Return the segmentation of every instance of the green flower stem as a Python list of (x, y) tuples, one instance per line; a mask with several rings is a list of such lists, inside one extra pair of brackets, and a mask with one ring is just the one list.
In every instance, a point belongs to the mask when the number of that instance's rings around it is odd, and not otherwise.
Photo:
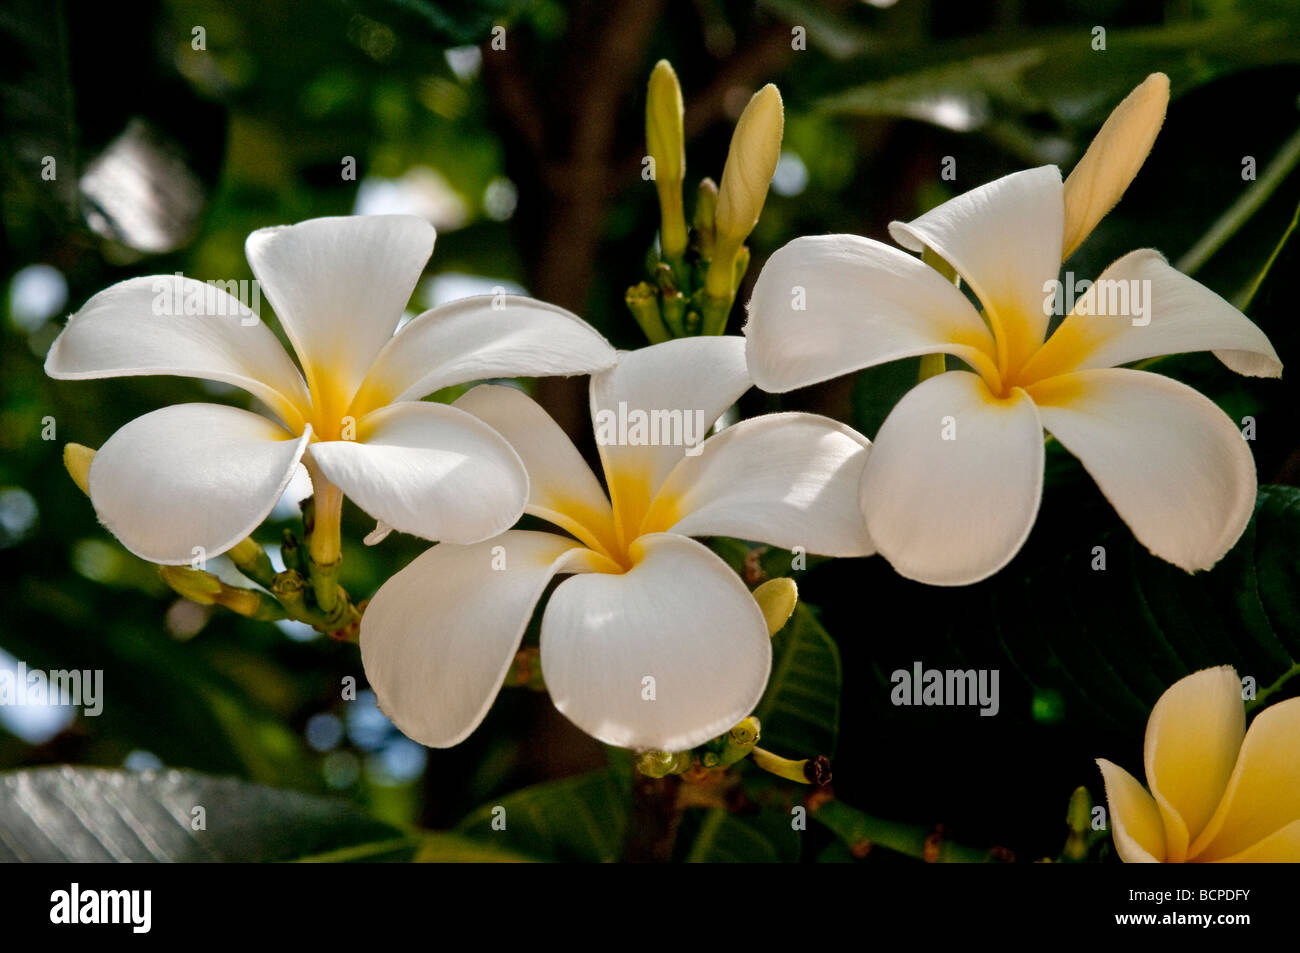
[(306, 567), (303, 561), (301, 545), (296, 537), (290, 529), (286, 528), (283, 532), (281, 548), (281, 560), (286, 570), (304, 571)]
[(226, 553), (243, 575), (265, 588), (269, 588), (276, 573), (269, 557), (262, 547), (249, 536), (235, 546)]
[(686, 317), (687, 311), (687, 299), (677, 290), (661, 291), (661, 304), (664, 321), (671, 331), (671, 336), (680, 337), (688, 334), (688, 330)]
[(832, 797), (824, 798), (814, 796), (810, 801), (810, 814), (844, 841), (856, 856), (864, 856), (871, 848), (878, 846), (929, 863), (984, 863), (1011, 859), (1009, 853), (999, 848), (984, 850), (967, 847), (943, 838), (940, 831), (917, 825), (894, 822), (877, 818), (851, 807)]
[(794, 760), (781, 757), (759, 747), (753, 747), (750, 757), (757, 767), (781, 778), (803, 784), (826, 785), (830, 780), (830, 764), (828, 759), (823, 756), (799, 760)]
[(724, 297), (718, 297), (709, 292), (707, 288), (701, 299), (701, 315), (702, 319), (701, 330), (702, 335), (719, 335), (724, 332), (734, 299), (734, 295), (728, 295)]
[(340, 587), (336, 587), (334, 604), (328, 613), (308, 599), (309, 589), (301, 574), (295, 570), (287, 570), (276, 575), (271, 588), (273, 594), (291, 618), (306, 623), (323, 632), (336, 635), (342, 633), (345, 638), (352, 640), (361, 618), (361, 612), (352, 603), (347, 593)]
[(658, 297), (656, 290), (644, 281), (626, 290), (625, 301), (630, 311), (651, 344), (661, 343), (672, 337), (661, 316)]
[(1269, 686), (1258, 691), (1255, 698), (1246, 703), (1245, 708), (1247, 714), (1264, 705), (1268, 698), (1279, 690), (1291, 679), (1300, 674), (1300, 663), (1296, 663)]
[(338, 574), (341, 567), (341, 519), (343, 495), (341, 490), (328, 481), (308, 453), (302, 460), (311, 478), (314, 490), (308, 528), (307, 564), (310, 581), (318, 607), (327, 617), (331, 617), (339, 602)]

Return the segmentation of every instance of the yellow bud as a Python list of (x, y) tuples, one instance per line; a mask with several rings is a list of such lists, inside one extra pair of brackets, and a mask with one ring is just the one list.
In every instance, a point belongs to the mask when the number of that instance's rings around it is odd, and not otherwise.
[(680, 258), (686, 250), (687, 236), (681, 189), (685, 168), (683, 119), (684, 111), (681, 89), (674, 71), (667, 60), (660, 60), (653, 69), (649, 83), (646, 111), (646, 136), (648, 152), (654, 163), (654, 179), (661, 206), (661, 247), (665, 258), (671, 260)]
[(700, 257), (706, 262), (711, 261), (714, 253), (716, 211), (718, 199), (718, 188), (711, 178), (706, 177), (699, 183), (692, 224)]
[(83, 493), (88, 494), (88, 479), (90, 466), (96, 451), (86, 446), (74, 443), (65, 444), (63, 455), (63, 462), (70, 476)]
[(768, 84), (754, 94), (741, 116), (734, 131), (720, 184), (716, 220), (719, 245), (730, 246), (733, 252), (746, 239), (758, 220), (779, 158), (783, 132), (783, 106), (780, 94), (774, 85)]
[(251, 562), (262, 552), (262, 548), (251, 538), (245, 538), (227, 551), (227, 555), (238, 565)]
[(681, 90), (675, 72), (667, 60), (660, 60), (653, 69), (649, 82), (646, 113), (646, 134), (649, 153), (655, 160), (655, 181), (681, 182), (684, 176), (685, 164), (683, 121), (684, 108)]
[(786, 623), (792, 615), (797, 603), (798, 596), (796, 583), (787, 576), (768, 580), (754, 590), (753, 595), (763, 613), (770, 635), (775, 635)]
[(1062, 253), (1063, 261), (1082, 243), (1101, 219), (1118, 201), (1143, 164), (1163, 123), (1169, 99), (1169, 79), (1164, 73), (1153, 73), (1114, 109), (1064, 184), (1065, 218)]
[(182, 566), (160, 565), (159, 574), (168, 585), (181, 596), (199, 604), (210, 605), (217, 602), (223, 591), (223, 583), (211, 573)]

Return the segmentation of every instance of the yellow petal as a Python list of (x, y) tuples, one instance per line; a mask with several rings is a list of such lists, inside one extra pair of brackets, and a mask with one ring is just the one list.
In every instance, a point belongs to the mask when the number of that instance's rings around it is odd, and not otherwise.
[(1160, 698), (1149, 717), (1144, 746), (1147, 780), (1164, 822), (1168, 861), (1181, 862), (1187, 858), (1189, 844), (1205, 829), (1223, 797), (1246, 731), (1240, 679), (1231, 665), (1201, 670), (1174, 683)]
[(1116, 850), (1126, 863), (1161, 862), (1165, 859), (1165, 838), (1160, 812), (1153, 798), (1131, 774), (1106, 759), (1098, 759), (1097, 763), (1103, 775), (1110, 817), (1110, 825)]
[(1116, 204), (1144, 162), (1162, 125), (1169, 99), (1169, 79), (1164, 73), (1153, 73), (1115, 108), (1065, 182), (1065, 221), (1062, 259), (1067, 258), (1085, 239), (1104, 215)]
[[(1300, 829), (1295, 829), (1300, 819), (1300, 697), (1268, 706), (1255, 717), (1241, 746), (1240, 754), (1219, 808), (1201, 836), (1194, 840), (1190, 853), (1198, 860), (1212, 861), (1242, 855), (1241, 859), (1274, 859), (1300, 860)], [(1257, 853), (1258, 858), (1248, 858), (1243, 855)]]
[(734, 131), (721, 181), (716, 218), (716, 228), (719, 242), (739, 246), (752, 230), (760, 215), (779, 157), (783, 131), (783, 106), (780, 94), (774, 85), (768, 84), (754, 94), (741, 116)]
[(1225, 863), (1300, 863), (1300, 819), (1242, 851), (1214, 862)]

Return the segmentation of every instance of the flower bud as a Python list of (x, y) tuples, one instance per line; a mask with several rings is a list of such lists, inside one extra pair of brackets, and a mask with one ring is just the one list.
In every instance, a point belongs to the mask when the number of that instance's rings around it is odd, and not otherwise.
[(753, 596), (762, 611), (770, 635), (774, 635), (783, 628), (795, 610), (798, 597), (797, 584), (788, 576), (767, 580), (753, 591)]
[(719, 192), (716, 183), (710, 178), (706, 177), (699, 183), (692, 222), (692, 226), (700, 258), (707, 262), (713, 258), (715, 243), (715, 223)]
[(202, 605), (211, 605), (216, 603), (222, 592), (223, 584), (214, 574), (182, 566), (162, 565), (159, 569), (159, 574), (172, 589), (185, 598)]
[(88, 494), (88, 479), (90, 466), (96, 451), (86, 446), (74, 443), (67, 443), (64, 448), (63, 461), (68, 473), (82, 492)]
[(1100, 220), (1118, 201), (1143, 164), (1163, 123), (1169, 99), (1169, 79), (1164, 73), (1153, 73), (1115, 108), (1064, 183), (1065, 219), (1061, 260), (1069, 256), (1086, 238)]
[(716, 228), (719, 245), (731, 247), (733, 251), (743, 243), (757, 223), (779, 158), (783, 132), (783, 107), (780, 93), (774, 85), (768, 84), (754, 94), (741, 116), (734, 131), (720, 185), (716, 219)]
[(649, 83), (646, 111), (646, 137), (648, 152), (654, 163), (654, 179), (661, 207), (661, 231), (660, 240), (663, 257), (670, 260), (679, 259), (686, 251), (687, 237), (681, 190), (685, 169), (683, 118), (684, 109), (680, 85), (668, 60), (660, 60), (653, 69)]

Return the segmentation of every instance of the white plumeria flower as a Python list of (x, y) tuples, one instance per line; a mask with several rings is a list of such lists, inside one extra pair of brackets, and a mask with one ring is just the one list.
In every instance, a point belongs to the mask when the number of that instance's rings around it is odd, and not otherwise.
[(265, 403), (269, 416), (208, 402), (176, 405), (149, 413), (121, 427), (95, 455), (89, 474), (89, 493), (100, 519), (133, 553), (159, 564), (181, 564), (230, 549), (267, 517), (302, 460), (313, 477), (318, 505), (341, 505), (340, 488), (366, 511), (394, 528), (432, 538), (471, 542), (496, 534), (516, 520), (527, 496), (527, 476), (517, 455), (500, 435), (464, 410), (418, 399), (445, 386), (483, 378), (585, 373), (612, 365), (616, 353), (595, 330), (565, 310), (524, 297), (501, 295), (463, 299), (425, 312), (393, 335), (434, 245), (434, 228), (416, 216), (385, 215), (317, 219), (253, 232), (245, 243), (248, 260), (301, 362), (302, 374), (270, 329), (226, 291), (182, 276), (141, 277), (121, 282), (92, 297), (57, 337), (46, 360), (45, 371), (54, 378), (75, 379), (159, 374), (202, 378), (237, 385)]
[[(1078, 238), (1079, 221), (1068, 220), (1060, 170), (1047, 166), (1006, 176), (947, 202), (910, 223), (892, 222), (891, 235), (914, 252), (930, 248), (952, 266), (983, 304), (983, 315), (938, 271), (896, 248), (851, 234), (798, 238), (773, 254), (756, 281), (746, 329), (753, 380), (764, 390), (783, 392), (873, 365), (915, 355), (950, 354), (969, 366), (927, 378), (902, 398), (879, 429), (864, 476), (861, 498), (868, 531), (879, 551), (903, 576), (937, 585), (973, 583), (998, 571), (1017, 553), (1034, 524), (1043, 485), (1044, 428), (1080, 460), (1136, 537), (1154, 554), (1188, 571), (1210, 568), (1233, 546), (1250, 519), (1256, 492), (1254, 458), (1234, 423), (1209, 399), (1167, 377), (1118, 365), (1167, 354), (1211, 349), (1232, 371), (1251, 376), (1280, 376), (1282, 365), (1264, 333), (1227, 301), (1173, 268), (1153, 249), (1134, 251), (1109, 266), (1049, 338), (1047, 300), (1062, 261), (1064, 232)], [(1097, 292), (1120, 286), (1141, 295), (1146, 314), (1116, 313)], [(1092, 215), (1101, 203), (1079, 204), (1079, 215)]]
[[(835, 556), (865, 555), (872, 551), (857, 508), (858, 487), (870, 442), (846, 426), (812, 414), (776, 414), (745, 420), (700, 443), (704, 430), (751, 385), (740, 337), (682, 338), (620, 355), (618, 366), (594, 376), (589, 390), (600, 455), (611, 497), (557, 424), (531, 399), (513, 388), (483, 385), (456, 403), (505, 435), (523, 458), (532, 482), (527, 510), (572, 535), (514, 530), (472, 546), (440, 544), (418, 558), (379, 589), (363, 617), (360, 641), (365, 672), (384, 710), (410, 738), (435, 747), (454, 746), (482, 721), (505, 678), (536, 605), (554, 575), (576, 572), (553, 591), (541, 620), (541, 667), (554, 705), (581, 729), (605, 743), (632, 749), (686, 750), (731, 728), (752, 711), (764, 691), (771, 662), (770, 640), (762, 612), (738, 575), (692, 536), (725, 535)], [(681, 420), (704, 420), (692, 446), (640, 443), (628, 426), (623, 444), (602, 439), (615, 417), (670, 410)]]

